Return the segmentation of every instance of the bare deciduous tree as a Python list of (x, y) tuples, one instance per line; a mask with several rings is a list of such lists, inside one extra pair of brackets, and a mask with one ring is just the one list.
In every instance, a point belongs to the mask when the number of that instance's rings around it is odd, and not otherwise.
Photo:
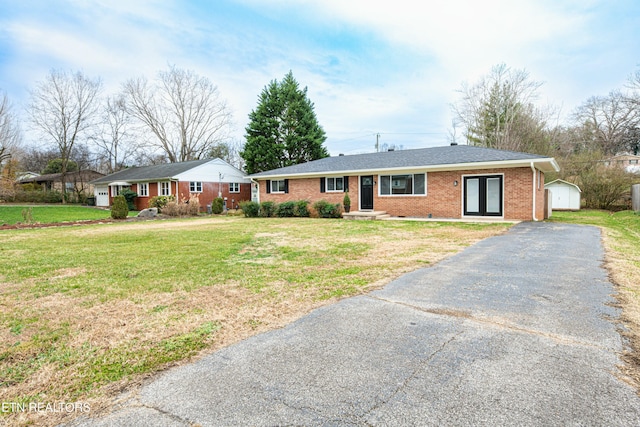
[(612, 92), (607, 96), (593, 96), (577, 109), (575, 113), (575, 120), (584, 130), (583, 134), (591, 149), (597, 149), (608, 155), (613, 155), (620, 151), (632, 150), (633, 140), (636, 136), (637, 128), (640, 124), (640, 112), (636, 106), (629, 102), (628, 96), (617, 90)]
[(153, 144), (164, 152), (172, 163), (203, 158), (218, 144), (228, 139), (231, 120), (231, 114), (227, 108), (226, 103), (221, 99), (217, 88), (205, 77), (200, 76), (191, 71), (184, 70), (171, 66), (169, 70), (160, 72), (155, 83), (151, 84), (143, 77), (129, 80), (124, 85), (124, 92), (127, 98), (127, 111), (138, 120), (155, 136)]
[(13, 111), (12, 106), (6, 94), (4, 93), (0, 93), (0, 170), (2, 172), (3, 164), (11, 158), (13, 151), (17, 149), (21, 141), (21, 134), (17, 118)]
[(541, 110), (534, 105), (541, 83), (531, 80), (527, 71), (510, 69), (504, 63), (493, 67), (490, 73), (474, 85), (464, 83), (459, 91), (463, 97), (452, 107), (456, 126), (460, 126), (469, 144), (509, 150), (526, 151), (545, 149), (545, 140), (549, 137), (545, 130), (550, 113)]
[(80, 72), (70, 74), (62, 71), (51, 70), (45, 80), (37, 84), (35, 89), (31, 91), (31, 100), (29, 106), (30, 119), (33, 126), (45, 140), (57, 145), (62, 161), (61, 181), (63, 194), (66, 192), (66, 180), (67, 164), (71, 156), (74, 145), (82, 136), (88, 136), (94, 124), (99, 105), (97, 98), (102, 86), (100, 79), (90, 79)]
[(98, 156), (105, 172), (112, 173), (120, 169), (126, 164), (127, 160), (133, 157), (138, 146), (133, 144), (133, 136), (131, 128), (131, 117), (126, 110), (126, 101), (123, 95), (118, 96), (107, 97), (102, 109), (100, 125), (97, 129), (97, 134), (90, 138), (98, 149)]

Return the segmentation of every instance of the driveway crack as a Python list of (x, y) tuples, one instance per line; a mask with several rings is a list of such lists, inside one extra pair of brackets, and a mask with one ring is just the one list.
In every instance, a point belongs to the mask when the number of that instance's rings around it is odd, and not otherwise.
[(423, 369), (427, 365), (452, 342), (465, 332), (463, 331), (459, 331), (445, 341), (435, 350), (425, 358), (421, 360), (408, 376), (386, 397), (382, 399), (361, 415), (359, 418), (363, 419), (365, 418), (374, 411), (386, 404), (393, 399), (405, 388), (406, 388), (410, 381), (416, 377), (417, 373)]
[(526, 334), (533, 335), (551, 340), (563, 345), (575, 345), (593, 348), (611, 350), (609, 347), (603, 346), (597, 343), (579, 339), (570, 336), (528, 328), (511, 322), (509, 320), (502, 318), (479, 317), (470, 312), (456, 309), (437, 307), (422, 307), (407, 303), (369, 295), (368, 297), (382, 302), (399, 305), (423, 312), (439, 316), (450, 317), (467, 320), (475, 323)]

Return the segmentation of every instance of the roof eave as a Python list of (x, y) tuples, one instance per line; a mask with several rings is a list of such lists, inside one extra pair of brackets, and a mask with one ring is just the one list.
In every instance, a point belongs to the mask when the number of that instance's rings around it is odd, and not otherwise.
[(497, 168), (505, 168), (528, 167), (533, 163), (544, 172), (560, 171), (559, 167), (554, 158), (536, 158), (534, 159), (526, 159), (499, 161), (483, 162), (475, 162), (418, 166), (399, 167), (346, 170), (285, 174), (259, 175), (261, 176), (249, 175), (245, 177), (253, 180), (272, 179), (303, 178), (315, 178), (329, 176), (378, 174), (382, 173), (420, 171), (433, 172), (456, 170), (471, 170)]

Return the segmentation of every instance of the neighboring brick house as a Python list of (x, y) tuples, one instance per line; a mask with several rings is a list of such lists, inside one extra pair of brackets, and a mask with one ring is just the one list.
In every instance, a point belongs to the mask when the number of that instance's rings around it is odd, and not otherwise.
[(542, 220), (545, 216), (544, 172), (560, 171), (555, 159), (544, 156), (464, 145), (449, 146), (332, 157), (255, 174), (249, 176), (258, 188), (254, 200), (280, 202), (296, 200), (306, 200), (312, 203), (322, 199), (334, 203), (342, 203), (344, 192), (349, 191), (353, 211), (385, 211), (392, 217), (474, 218), (492, 217), (508, 220)]
[(614, 167), (619, 168), (631, 173), (640, 173), (640, 156), (632, 154), (626, 153), (622, 153), (607, 159), (604, 161), (604, 165), (610, 167)]
[(191, 194), (197, 194), (203, 211), (217, 197), (223, 197), (228, 208), (235, 208), (240, 202), (251, 199), (251, 181), (245, 177), (246, 174), (221, 159), (216, 158), (158, 165), (128, 168), (92, 181), (95, 186), (96, 206), (111, 206), (114, 196), (127, 187), (139, 195), (135, 200), (136, 208), (140, 210), (147, 208), (150, 198), (157, 196), (175, 196), (177, 200), (188, 200)]

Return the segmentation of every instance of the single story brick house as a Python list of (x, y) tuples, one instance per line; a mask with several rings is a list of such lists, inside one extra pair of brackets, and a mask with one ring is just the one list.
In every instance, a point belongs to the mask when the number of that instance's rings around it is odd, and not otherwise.
[(251, 181), (247, 178), (245, 173), (219, 158), (128, 168), (92, 181), (95, 187), (96, 205), (106, 207), (111, 205), (114, 197), (127, 187), (139, 195), (135, 200), (136, 208), (140, 210), (147, 208), (150, 198), (157, 196), (175, 196), (177, 200), (188, 200), (191, 194), (198, 194), (200, 203), (204, 210), (217, 197), (223, 197), (228, 208), (235, 208), (240, 202), (251, 199)]
[(350, 195), (352, 211), (384, 211), (395, 217), (473, 218), (490, 217), (507, 220), (541, 220), (545, 218), (544, 173), (560, 169), (553, 158), (531, 154), (463, 145), (449, 146), (330, 157), (310, 162), (249, 175), (254, 184), (254, 200), (277, 202), (307, 200), (312, 203), (321, 200), (341, 204), (346, 190)]

